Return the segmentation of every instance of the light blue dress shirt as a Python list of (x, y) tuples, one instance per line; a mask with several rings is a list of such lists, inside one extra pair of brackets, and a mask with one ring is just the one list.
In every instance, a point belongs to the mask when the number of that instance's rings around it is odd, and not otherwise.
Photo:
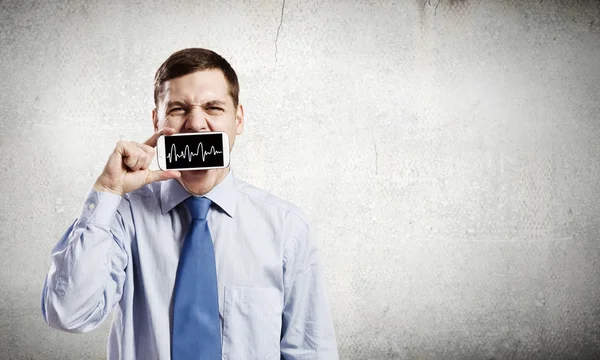
[[(52, 264), (45, 281), (42, 296), (42, 312), (45, 320), (51, 327), (72, 332), (87, 332), (99, 326), (115, 308), (108, 344), (108, 360), (134, 360), (170, 359), (172, 298), (180, 250), (191, 219), (183, 201), (190, 195), (176, 180), (168, 180), (151, 184), (123, 196), (91, 189), (80, 215), (52, 251)], [(305, 215), (294, 205), (237, 179), (230, 170), (225, 179), (205, 195), (214, 203), (207, 217), (215, 249), (219, 296), (219, 308), (222, 338), (223, 359), (237, 360), (266, 359), (338, 359), (336, 340), (326, 294), (322, 264)]]

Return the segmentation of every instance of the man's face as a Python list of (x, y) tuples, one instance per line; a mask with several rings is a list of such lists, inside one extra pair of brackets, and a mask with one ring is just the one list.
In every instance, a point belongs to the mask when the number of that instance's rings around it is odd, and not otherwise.
[[(229, 94), (228, 84), (222, 72), (217, 69), (199, 71), (170, 80), (165, 83), (163, 93), (159, 96), (157, 109), (153, 110), (154, 131), (167, 127), (173, 128), (178, 133), (185, 133), (215, 131), (225, 132), (229, 135), (230, 149), (232, 151), (236, 135), (242, 134), (244, 125), (243, 110), (241, 105), (235, 107), (232, 98)], [(180, 182), (189, 192), (200, 195), (209, 191), (227, 175), (228, 168), (223, 169), (182, 171)]]

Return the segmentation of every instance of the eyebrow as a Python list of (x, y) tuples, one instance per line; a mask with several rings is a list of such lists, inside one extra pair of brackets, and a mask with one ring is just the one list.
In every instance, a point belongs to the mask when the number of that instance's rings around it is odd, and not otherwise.
[(168, 101), (167, 105), (166, 106), (167, 109), (175, 106), (182, 107), (186, 106), (186, 104), (182, 102), (178, 101)]
[(216, 106), (214, 105), (222, 106), (226, 106), (226, 103), (222, 101), (218, 100), (210, 100), (212, 101), (208, 101), (202, 105), (207, 106)]
[[(201, 105), (204, 107), (209, 106), (226, 106), (226, 103), (220, 100), (211, 100), (209, 101), (205, 102)], [(176, 106), (181, 107), (185, 107), (188, 105), (184, 102), (180, 101), (169, 101), (167, 104), (167, 108), (170, 108)]]

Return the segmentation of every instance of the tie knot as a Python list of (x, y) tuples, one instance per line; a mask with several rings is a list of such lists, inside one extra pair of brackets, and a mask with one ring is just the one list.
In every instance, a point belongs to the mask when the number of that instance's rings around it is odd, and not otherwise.
[(185, 202), (190, 212), (192, 219), (205, 220), (212, 202), (211, 200), (205, 197), (199, 197), (193, 196), (185, 200)]

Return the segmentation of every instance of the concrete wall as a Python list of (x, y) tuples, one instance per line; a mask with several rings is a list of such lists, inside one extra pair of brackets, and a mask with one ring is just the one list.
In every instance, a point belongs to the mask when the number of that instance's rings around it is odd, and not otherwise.
[(590, 359), (600, 357), (600, 192), (600, 2), (596, 1), (322, 1), (157, 1), (0, 1), (0, 359), (104, 359), (108, 322), (99, 330), (78, 336), (46, 328), (40, 313), (40, 293), (54, 244), (79, 212), (82, 201), (118, 139), (145, 140), (151, 132), (152, 78), (157, 67), (175, 50), (195, 46), (211, 48), (227, 58), (239, 73), (248, 126), (234, 148), (232, 167), (237, 176), (301, 206), (313, 219), (326, 267), (328, 289), (342, 359)]

